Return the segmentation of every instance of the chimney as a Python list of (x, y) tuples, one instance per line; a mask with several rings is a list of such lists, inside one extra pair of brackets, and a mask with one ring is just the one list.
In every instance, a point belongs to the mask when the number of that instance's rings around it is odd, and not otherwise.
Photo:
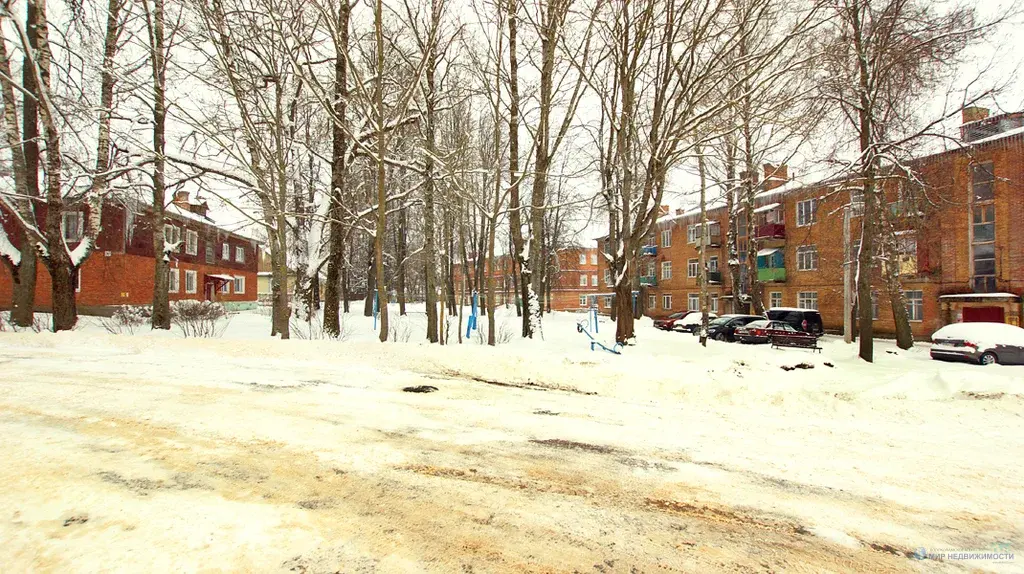
[(788, 168), (784, 163), (778, 166), (768, 163), (763, 164), (764, 178), (764, 190), (770, 190), (783, 186), (788, 180)]
[(174, 193), (173, 204), (183, 209), (188, 210), (189, 208), (189, 191), (179, 191)]
[(976, 106), (969, 106), (962, 109), (962, 123), (965, 124), (985, 119), (989, 117), (989, 111), (987, 108)]
[(658, 216), (660, 217), (668, 215), (671, 213), (671, 208), (667, 205), (662, 205), (660, 206), (659, 207), (659, 211)]

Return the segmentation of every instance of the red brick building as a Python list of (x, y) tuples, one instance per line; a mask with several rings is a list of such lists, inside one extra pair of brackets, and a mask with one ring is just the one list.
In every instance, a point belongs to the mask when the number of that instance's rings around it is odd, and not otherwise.
[[(558, 250), (553, 257), (550, 289), (542, 295), (546, 308), (555, 311), (568, 311), (586, 308), (589, 304), (588, 296), (595, 294), (598, 290), (598, 282), (600, 278), (598, 250), (594, 248), (571, 247)], [(513, 305), (518, 297), (513, 276), (516, 271), (513, 258), (506, 254), (495, 257), (495, 265), (486, 267), (485, 274), (493, 274), (495, 282), (495, 305)], [(461, 286), (463, 281), (462, 265), (455, 265), (456, 286)], [(467, 292), (472, 288), (467, 282)], [(482, 298), (487, 293), (481, 293)]]
[[(961, 148), (920, 158), (910, 167), (924, 184), (915, 184), (904, 176), (888, 178), (884, 185), (886, 217), (893, 227), (902, 284), (915, 336), (924, 337), (950, 322), (985, 320), (1021, 324), (1021, 296), (1024, 291), (1024, 112), (988, 117), (987, 109), (965, 109)], [(719, 313), (732, 311), (732, 298), (748, 293), (746, 249), (752, 235), (758, 246), (757, 274), (764, 287), (764, 306), (818, 308), (827, 329), (840, 330), (843, 324), (844, 212), (851, 206), (851, 235), (855, 252), (860, 234), (862, 203), (857, 203), (854, 181), (829, 181), (803, 186), (787, 180), (785, 167), (765, 166), (763, 189), (754, 202), (754, 229), (737, 228), (742, 276), (738, 286), (731, 283), (726, 245), (728, 218), (723, 207), (708, 209), (709, 228), (708, 244), (710, 309)], [(699, 214), (695, 210), (658, 218), (638, 261), (640, 290), (649, 316), (658, 317), (698, 307)], [(879, 269), (874, 269), (877, 292), (872, 302), (877, 332), (892, 333), (895, 327)]]
[[(178, 193), (165, 212), (164, 241), (180, 242), (178, 249), (170, 254), (170, 300), (194, 299), (225, 302), (229, 307), (242, 308), (254, 305), (257, 297), (257, 243), (253, 240), (218, 227), (208, 216), (206, 203), (189, 203), (188, 192)], [(148, 305), (152, 303), (155, 261), (149, 207), (109, 201), (103, 206), (102, 229), (97, 239), (97, 247), (79, 270), (76, 300), (80, 313), (103, 313), (108, 307), (119, 305)], [(86, 210), (64, 212), (62, 228), (69, 248), (73, 249), (83, 235)], [(49, 273), (41, 261), (37, 267), (36, 308), (45, 312), (51, 308), (51, 287)], [(0, 264), (0, 308), (10, 309), (13, 299), (13, 281), (8, 269)], [(0, 209), (0, 219), (9, 237), (14, 237), (15, 219)]]

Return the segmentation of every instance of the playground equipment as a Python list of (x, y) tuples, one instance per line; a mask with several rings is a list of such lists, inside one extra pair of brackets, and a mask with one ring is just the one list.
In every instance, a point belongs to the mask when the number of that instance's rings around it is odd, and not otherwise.
[(577, 322), (577, 332), (587, 335), (590, 340), (590, 347), (593, 352), (598, 346), (603, 350), (617, 355), (621, 355), (622, 344), (616, 342), (611, 348), (595, 339), (588, 329), (592, 324), (595, 333), (597, 333), (599, 328), (599, 324), (596, 306), (593, 306), (588, 312), (588, 318)]
[(377, 329), (377, 324), (379, 312), (379, 294), (378, 290), (375, 290), (374, 295), (372, 311), (373, 317), (373, 328), (375, 332)]
[(473, 289), (471, 299), (471, 314), (468, 318), (466, 332), (466, 338), (469, 339), (472, 331), (477, 330), (477, 320), (479, 303), (478, 298), (478, 292)]

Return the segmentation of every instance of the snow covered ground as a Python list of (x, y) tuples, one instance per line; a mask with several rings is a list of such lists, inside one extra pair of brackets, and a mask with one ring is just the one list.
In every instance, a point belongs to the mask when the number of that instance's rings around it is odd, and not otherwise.
[[(656, 331), (646, 319), (638, 327), (639, 344), (619, 356), (589, 350), (588, 339), (574, 328), (578, 315), (564, 313), (545, 317), (543, 341), (514, 341), (491, 349), (478, 343), (435, 347), (422, 343), (422, 307), (395, 332), (407, 343), (376, 343), (369, 318), (348, 316), (346, 341), (268, 339), (269, 318), (254, 312), (235, 315), (222, 339), (183, 339), (174, 333), (109, 335), (93, 320), (71, 333), (0, 333), (0, 558), (3, 571), (486, 572), (901, 572), (1024, 571), (1024, 397), (1024, 368), (931, 362), (925, 344), (906, 353), (880, 341), (875, 365), (862, 364), (841, 340), (826, 339), (822, 354), (713, 342), (704, 350), (691, 335)], [(928, 555), (947, 550), (1012, 552), (1013, 560), (915, 558), (921, 547)], [(516, 334), (519, 320), (504, 311), (498, 322)], [(614, 327), (603, 317), (597, 339), (610, 341)], [(402, 392), (420, 384), (438, 387), (430, 394)], [(814, 368), (783, 371), (803, 361)]]

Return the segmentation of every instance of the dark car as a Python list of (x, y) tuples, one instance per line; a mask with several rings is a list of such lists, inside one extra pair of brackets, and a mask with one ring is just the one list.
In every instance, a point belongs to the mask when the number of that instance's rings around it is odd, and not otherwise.
[(688, 311), (675, 313), (664, 319), (658, 319), (654, 321), (654, 326), (659, 329), (669, 331), (674, 330), (677, 323), (691, 313), (698, 313), (700, 312)]
[(820, 350), (817, 344), (818, 338), (822, 335), (804, 331), (797, 329), (788, 323), (779, 321), (774, 321), (766, 332), (768, 340), (774, 347), (791, 347), (808, 348)]
[(734, 332), (734, 336), (735, 340), (741, 343), (752, 344), (762, 344), (769, 343), (771, 334), (785, 329), (786, 328), (793, 329), (787, 323), (776, 321), (772, 321), (765, 319), (761, 319), (736, 328)]
[(817, 310), (779, 307), (769, 309), (765, 314), (767, 319), (774, 321), (781, 321), (787, 323), (798, 330), (817, 335), (823, 334), (823, 324), (821, 315)]
[(731, 314), (722, 316), (709, 324), (708, 329), (708, 338), (723, 341), (727, 341), (731, 342), (735, 341), (734, 333), (737, 328), (744, 326), (754, 321), (763, 320), (763, 317), (752, 315), (735, 315)]
[(972, 322), (974, 323), (959, 323), (948, 325), (935, 332), (932, 336), (933, 343), (930, 352), (932, 359), (968, 361), (986, 365), (995, 363), (1007, 365), (1012, 364), (1024, 364), (1024, 329), (1003, 323)]

